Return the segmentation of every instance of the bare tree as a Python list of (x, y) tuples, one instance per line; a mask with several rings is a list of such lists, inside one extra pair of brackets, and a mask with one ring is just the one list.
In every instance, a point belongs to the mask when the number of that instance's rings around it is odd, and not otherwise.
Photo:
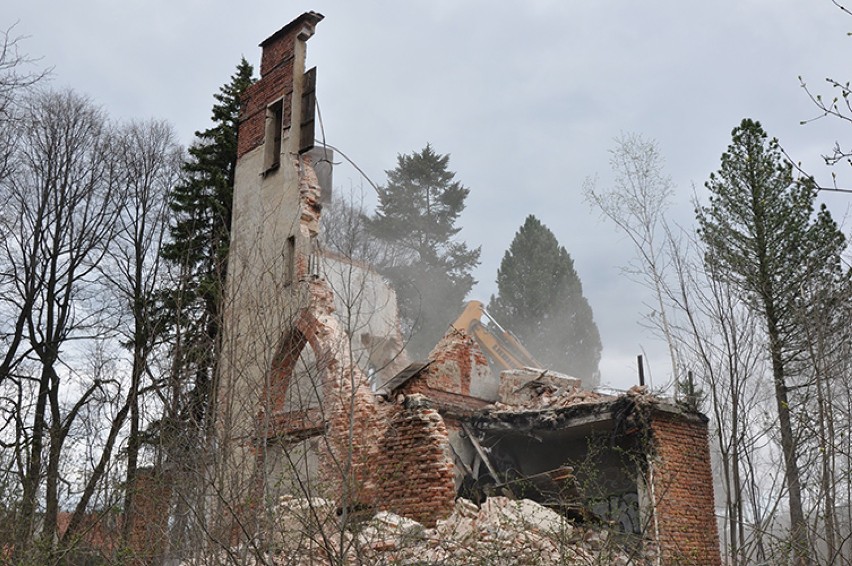
[(57, 520), (62, 449), (73, 424), (83, 407), (106, 383), (102, 380), (87, 381), (79, 398), (71, 403), (61, 394), (64, 371), (63, 353), (72, 341), (102, 333), (104, 319), (92, 287), (96, 267), (103, 258), (113, 232), (117, 170), (108, 156), (112, 137), (103, 114), (87, 99), (72, 92), (49, 92), (32, 95), (23, 110), (22, 135), (15, 152), (20, 167), (3, 182), (2, 189), (11, 224), (4, 246), (3, 264), (12, 276), (4, 306), (14, 323), (7, 337), (1, 378), (8, 378), (24, 357), (32, 359), (35, 375), (15, 374), (19, 385), (28, 380), (35, 385), (35, 402), (22, 467), (22, 501), (17, 523), (17, 554), (31, 547), (39, 490), (45, 489), (45, 510), (42, 533), (47, 542), (53, 539)]
[(587, 179), (584, 185), (585, 198), (621, 230), (632, 242), (637, 255), (637, 263), (627, 270), (653, 292), (655, 304), (651, 308), (652, 316), (659, 319), (652, 321), (652, 326), (660, 330), (668, 346), (673, 380), (678, 380), (679, 366), (666, 303), (665, 276), (668, 261), (664, 251), (668, 230), (664, 220), (673, 192), (673, 184), (670, 178), (665, 174), (663, 160), (656, 143), (637, 134), (626, 134), (615, 140), (615, 147), (611, 151), (610, 165), (615, 175), (614, 186), (604, 191), (598, 190), (595, 179)]
[(14, 109), (17, 101), (22, 93), (48, 75), (50, 71), (34, 69), (35, 60), (19, 50), (24, 37), (14, 35), (14, 25), (0, 31), (0, 181), (8, 174), (10, 169), (14, 143), (18, 133)]
[(780, 493), (766, 472), (773, 467), (762, 462), (763, 457), (771, 457), (771, 431), (775, 423), (764, 418), (771, 395), (760, 378), (766, 371), (761, 343), (764, 339), (757, 319), (747, 304), (740, 299), (728, 283), (708, 272), (703, 260), (702, 243), (690, 237), (669, 242), (673, 281), (665, 290), (673, 317), (672, 329), (680, 357), (707, 393), (713, 433), (712, 440), (719, 455), (720, 479), (724, 504), (723, 543), (732, 565), (764, 561), (768, 558), (765, 531), (773, 521), (780, 498)]
[[(178, 177), (181, 159), (181, 151), (172, 128), (165, 122), (150, 121), (142, 123), (132, 123), (119, 130), (113, 151), (122, 175), (119, 189), (120, 203), (116, 221), (116, 232), (108, 252), (108, 257), (99, 271), (104, 275), (107, 292), (115, 295), (120, 323), (119, 334), (121, 341), (131, 352), (130, 375), (126, 398), (129, 415), (129, 429), (127, 433), (125, 493), (123, 507), (123, 538), (126, 545), (134, 523), (133, 503), (135, 492), (135, 479), (142, 440), (141, 396), (145, 390), (157, 390), (157, 384), (143, 385), (152, 373), (150, 357), (161, 336), (156, 309), (156, 293), (164, 281), (159, 253), (168, 225), (167, 194)], [(124, 415), (119, 410), (120, 419), (114, 421), (114, 428), (122, 428)]]
[(319, 236), (319, 241), (325, 251), (367, 264), (372, 264), (385, 259), (386, 255), (393, 253), (381, 241), (368, 234), (365, 221), (367, 217), (366, 196), (363, 188), (353, 188), (349, 195), (343, 195), (323, 210), (322, 223), (323, 229)]
[[(156, 311), (156, 289), (163, 284), (159, 251), (168, 223), (167, 195), (179, 172), (181, 152), (171, 127), (162, 122), (132, 123), (117, 129), (89, 99), (71, 92), (34, 92), (19, 107), (21, 137), (15, 148), (16, 169), (0, 182), (0, 191), (6, 207), (0, 262), (4, 276), (0, 304), (4, 320), (0, 357), (0, 423), (0, 441), (14, 450), (11, 464), (16, 474), (13, 488), (14, 548), (16, 560), (61, 561), (85, 539), (88, 529), (104, 529), (100, 515), (111, 515), (113, 507), (124, 507), (123, 533), (109, 536), (114, 544), (133, 529), (134, 487), (144, 426), (151, 422), (142, 408), (147, 395), (154, 407), (161, 406), (160, 382), (154, 379), (152, 355), (161, 338)], [(59, 521), (60, 508), (70, 506), (72, 512)], [(123, 490), (116, 489), (119, 473), (127, 480)], [(117, 455), (125, 440), (127, 464)]]
[[(835, 118), (848, 125), (852, 123), (852, 101), (850, 97), (852, 90), (849, 79), (845, 81), (830, 77), (825, 77), (824, 82), (828, 89), (827, 97), (818, 89), (813, 89), (801, 75), (798, 77), (801, 87), (818, 111), (817, 115), (799, 122), (803, 125), (826, 118)], [(822, 155), (826, 165), (833, 166), (839, 163), (846, 163), (852, 165), (852, 148), (836, 139), (830, 151)], [(838, 185), (837, 174), (833, 170), (832, 175), (832, 186), (819, 186), (820, 190), (838, 191), (847, 193), (852, 191), (848, 186), (844, 188)], [(832, 4), (846, 16), (852, 15), (847, 2), (839, 0), (830, 0)]]
[[(654, 292), (656, 302), (650, 322), (667, 341), (676, 378), (688, 371), (707, 394), (713, 434), (712, 441), (719, 456), (720, 478), (725, 510), (723, 540), (731, 562), (738, 565), (783, 558), (788, 540), (780, 530), (782, 526), (777, 513), (786, 496), (783, 477), (775, 473), (781, 455), (777, 436), (778, 424), (770, 415), (773, 396), (765, 384), (770, 381), (764, 345), (767, 336), (752, 303), (738, 295), (730, 280), (705, 261), (706, 247), (693, 236), (680, 234), (666, 223), (664, 215), (672, 193), (671, 181), (664, 175), (657, 147), (635, 135), (618, 140), (611, 164), (617, 176), (614, 190), (604, 193), (597, 192), (593, 182), (586, 182), (587, 198), (629, 236), (637, 250), (638, 259), (631, 272)], [(829, 482), (823, 481), (823, 499)]]
[(15, 24), (4, 30), (0, 30), (0, 115), (6, 115), (13, 104), (18, 92), (31, 86), (48, 75), (50, 70), (33, 70), (33, 65), (37, 60), (19, 51), (24, 37), (14, 34)]

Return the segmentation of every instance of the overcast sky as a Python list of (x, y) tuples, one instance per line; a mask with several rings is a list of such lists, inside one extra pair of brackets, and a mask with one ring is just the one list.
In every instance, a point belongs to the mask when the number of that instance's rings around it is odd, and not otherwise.
[[(482, 245), (482, 260), (472, 298), (486, 299), (496, 291), (495, 276), (499, 261), (527, 214), (536, 214), (573, 256), (603, 339), (602, 382), (625, 389), (636, 381), (635, 355), (648, 352), (656, 384), (664, 382), (669, 374), (661, 342), (639, 325), (646, 293), (619, 271), (633, 256), (628, 243), (582, 200), (583, 180), (596, 175), (602, 189), (609, 183), (608, 151), (621, 133), (635, 132), (657, 141), (677, 190), (674, 218), (687, 225), (692, 222), (690, 198), (704, 195), (703, 185), (730, 140), (730, 131), (745, 117), (757, 119), (802, 164), (826, 184), (831, 177), (819, 158), (838, 140), (852, 142), (852, 130), (838, 121), (825, 120), (802, 127), (799, 122), (818, 114), (799, 84), (799, 76), (828, 97), (824, 77), (852, 80), (852, 21), (827, 0), (615, 1), (529, 0), (525, 2), (444, 0), (381, 2), (373, 1), (93, 0), (3, 0), (0, 25), (26, 37), (21, 48), (53, 71), (52, 86), (84, 92), (117, 119), (156, 118), (170, 121), (188, 146), (195, 131), (208, 127), (213, 93), (228, 80), (242, 55), (258, 67), (261, 41), (304, 11), (313, 10), (326, 15), (308, 45), (308, 66), (318, 66), (317, 94), (328, 142), (342, 149), (376, 182), (382, 184), (398, 153), (410, 153), (430, 142), (437, 152), (451, 154), (450, 167), (470, 190), (461, 236), (472, 246)], [(335, 170), (335, 192), (370, 190), (354, 169), (343, 164)], [(844, 221), (852, 196), (826, 196), (835, 216)]]

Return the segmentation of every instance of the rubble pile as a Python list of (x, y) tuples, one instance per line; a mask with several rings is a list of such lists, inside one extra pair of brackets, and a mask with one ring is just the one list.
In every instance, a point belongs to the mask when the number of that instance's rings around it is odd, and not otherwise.
[(491, 409), (498, 412), (502, 411), (511, 412), (522, 410), (528, 411), (561, 408), (582, 404), (594, 404), (614, 400), (615, 397), (589, 390), (584, 390), (577, 387), (562, 388), (549, 384), (533, 381), (522, 386), (532, 392), (523, 402), (516, 403), (494, 402)]
[(281, 499), (266, 537), (270, 545), (264, 553), (259, 555), (251, 552), (239, 561), (249, 566), (258, 566), (262, 564), (270, 564), (276, 566), (304, 566), (333, 564), (327, 557), (335, 555), (334, 549), (341, 548), (345, 549), (353, 547), (353, 536), (347, 530), (340, 530), (336, 504), (332, 501), (318, 497), (308, 498), (296, 498), (285, 494)]
[(228, 552), (228, 559), (252, 566), (263, 564), (278, 566), (324, 566), (334, 564), (401, 566), (445, 565), (449, 566), (484, 565), (492, 566), (568, 564), (586, 565), (645, 566), (653, 564), (648, 551), (628, 551), (603, 528), (576, 525), (552, 510), (528, 499), (515, 500), (504, 497), (490, 497), (480, 507), (467, 499), (458, 499), (452, 514), (433, 528), (427, 528), (412, 520), (384, 511), (350, 529), (340, 529), (339, 517), (332, 502), (318, 498), (308, 499), (282, 498), (280, 509), (266, 544), (254, 543)]
[[(494, 412), (504, 412), (535, 411), (564, 408), (578, 405), (603, 403), (617, 400), (618, 396), (583, 389), (578, 385), (570, 383), (562, 384), (552, 379), (545, 379), (551, 375), (542, 373), (542, 377), (528, 381), (517, 387), (513, 390), (511, 395), (505, 395), (502, 400), (491, 404), (490, 409)], [(645, 387), (636, 385), (625, 392), (625, 396), (635, 402), (649, 404), (654, 402), (658, 399)]]
[(528, 499), (514, 500), (504, 497), (491, 497), (480, 507), (465, 499), (458, 499), (452, 515), (432, 529), (425, 529), (417, 523), (389, 513), (379, 513), (361, 529), (356, 538), (362, 560), (369, 564), (419, 565), (434, 564), (458, 565), (477, 564), (499, 565), (580, 564), (637, 565), (650, 563), (644, 556), (632, 556), (609, 537), (606, 530), (576, 526), (557, 513)]

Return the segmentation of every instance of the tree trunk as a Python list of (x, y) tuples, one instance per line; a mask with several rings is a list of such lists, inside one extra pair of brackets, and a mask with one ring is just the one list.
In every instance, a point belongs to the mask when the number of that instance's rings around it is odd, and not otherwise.
[(140, 432), (139, 428), (140, 420), (138, 395), (144, 370), (144, 361), (147, 355), (141, 342), (143, 333), (138, 316), (135, 333), (133, 364), (131, 376), (131, 386), (128, 396), (128, 402), (130, 414), (130, 428), (127, 447), (127, 463), (124, 505), (124, 519), (122, 527), (122, 539), (125, 545), (129, 542), (129, 538), (132, 531), (135, 518), (134, 502), (136, 493), (136, 474), (138, 466), (138, 456), (140, 448)]
[(784, 371), (783, 353), (774, 305), (765, 303), (770, 352), (773, 375), (774, 390), (778, 414), (781, 439), (781, 447), (784, 460), (785, 478), (789, 496), (789, 508), (791, 527), (791, 545), (796, 566), (807, 566), (811, 564), (810, 552), (807, 535), (808, 529), (803, 510), (800, 473), (798, 467), (796, 446), (792, 425), (791, 413)]
[(62, 542), (65, 547), (69, 547), (78, 531), (83, 525), (83, 520), (86, 516), (86, 511), (90, 502), (111, 458), (116, 440), (127, 416), (128, 410), (132, 402), (128, 399), (118, 412), (112, 422), (107, 440), (98, 463), (94, 469), (85, 486), (69, 522), (68, 527), (62, 538)]
[(51, 384), (49, 395), (51, 418), (49, 429), (50, 442), (49, 446), (47, 467), (45, 479), (46, 484), (45, 509), (41, 538), (46, 548), (53, 550), (57, 533), (59, 504), (59, 490), (60, 468), (63, 439), (59, 395), (59, 379), (54, 370), (54, 360), (44, 361), (44, 370), (47, 374)]
[(833, 563), (837, 550), (836, 533), (835, 500), (834, 491), (835, 487), (833, 459), (834, 449), (832, 441), (834, 437), (834, 429), (830, 406), (826, 401), (826, 391), (827, 387), (820, 366), (821, 360), (814, 358), (818, 414), (819, 419), (818, 426), (818, 437), (821, 461), (821, 489), (825, 505), (824, 520), (826, 547), (826, 553), (829, 563)]
[(22, 500), (19, 514), (17, 518), (15, 552), (15, 557), (20, 560), (31, 547), (34, 531), (36, 502), (38, 491), (41, 481), (41, 473), (45, 427), (45, 417), (49, 388), (49, 384), (43, 371), (39, 384), (39, 388), (35, 411), (27, 469), (22, 480)]

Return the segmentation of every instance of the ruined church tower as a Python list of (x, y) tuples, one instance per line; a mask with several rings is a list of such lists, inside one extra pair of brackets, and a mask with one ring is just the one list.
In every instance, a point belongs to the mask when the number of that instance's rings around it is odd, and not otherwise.
[[(389, 404), (380, 408), (367, 377), (389, 379), (409, 364), (402, 348), (395, 295), (381, 277), (368, 266), (322, 250), (318, 240), (320, 212), (330, 190), (331, 150), (314, 146), (315, 69), (306, 69), (306, 45), (323, 16), (307, 11), (262, 42), (261, 77), (244, 94), (240, 121), (223, 333), (217, 386), (216, 429), (217, 438), (213, 501), (224, 527), (241, 538), (263, 530), (261, 523), (282, 496), (310, 498), (323, 494), (341, 507), (362, 506), (375, 499), (380, 487), (390, 485), (379, 449), (384, 424), (402, 410)], [(441, 498), (444, 508), (453, 505), (452, 465), (442, 456), (433, 467), (442, 480)], [(432, 435), (416, 452), (427, 452), (447, 435)], [(408, 428), (433, 427), (415, 415)], [(339, 496), (350, 485), (358, 485), (342, 501)], [(355, 439), (350, 431), (356, 422), (359, 432)], [(384, 474), (381, 483), (375, 478), (378, 469)]]
[(264, 475), (265, 440), (260, 421), (282, 408), (283, 398), (272, 382), (274, 368), (293, 350), (297, 356), (306, 339), (300, 335), (295, 340), (298, 344), (284, 345), (286, 330), (293, 327), (296, 315), (307, 300), (311, 275), (315, 268), (321, 188), (312, 164), (319, 159), (314, 147), (315, 68), (306, 70), (306, 47), (323, 15), (307, 11), (263, 41), (259, 80), (248, 88), (242, 98), (233, 202), (233, 217), (218, 385), (216, 430), (220, 455), (215, 474), (219, 503), (246, 515), (245, 505), (257, 505)]

